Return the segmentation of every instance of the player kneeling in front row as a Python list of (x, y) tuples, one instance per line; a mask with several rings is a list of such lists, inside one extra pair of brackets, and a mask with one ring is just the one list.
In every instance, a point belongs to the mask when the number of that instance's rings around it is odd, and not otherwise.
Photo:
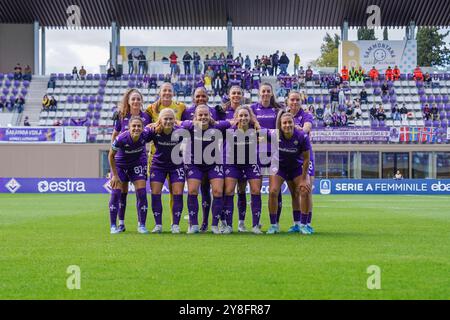
[(308, 215), (308, 196), (311, 191), (311, 185), (308, 170), (311, 149), (309, 136), (301, 130), (295, 128), (294, 120), (292, 113), (281, 111), (278, 116), (277, 120), (278, 138), (278, 154), (275, 152), (271, 166), (271, 174), (269, 177), (269, 210), (271, 226), (267, 232), (269, 234), (274, 234), (279, 232), (279, 226), (277, 222), (278, 196), (282, 185), (286, 180), (288, 185), (292, 199), (292, 206), (293, 210), (294, 224), (299, 226), (300, 233), (307, 234), (311, 233), (306, 226)]
[(145, 226), (148, 206), (146, 193), (147, 165), (146, 143), (148, 139), (149, 130), (143, 130), (143, 120), (138, 116), (131, 116), (129, 123), (129, 130), (119, 134), (112, 144), (108, 157), (112, 175), (110, 183), (112, 188), (111, 196), (109, 204), (110, 214), (111, 234), (123, 232), (125, 228), (119, 230), (116, 226), (117, 216), (119, 208), (122, 186), (130, 181), (134, 184), (136, 192), (137, 202), (138, 224), (138, 232), (144, 234), (149, 233)]

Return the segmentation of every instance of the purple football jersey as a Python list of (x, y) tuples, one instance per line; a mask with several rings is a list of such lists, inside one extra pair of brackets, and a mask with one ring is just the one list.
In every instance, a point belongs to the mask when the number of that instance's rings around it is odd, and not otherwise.
[(277, 115), (279, 110), (277, 108), (269, 107), (266, 108), (259, 103), (254, 103), (256, 104), (251, 105), (251, 107), (261, 127), (261, 128), (270, 129), (275, 129), (276, 127), (276, 121)]
[(226, 130), (226, 138), (224, 142), (225, 158), (225, 163), (238, 165), (239, 164), (244, 165), (257, 164), (257, 160), (258, 140), (259, 135), (255, 129), (251, 128), (246, 132), (237, 129), (237, 125), (233, 125), (232, 127)]
[[(210, 125), (208, 129), (200, 134), (198, 132), (200, 129), (195, 126), (192, 121), (183, 121), (181, 125), (183, 129), (189, 130), (191, 135), (190, 148), (190, 158), (191, 164), (204, 165), (202, 166), (212, 165), (205, 163), (202, 152), (202, 164), (198, 163), (199, 158), (195, 162), (194, 145), (197, 139), (201, 139), (202, 147), (202, 151), (212, 143), (215, 141), (215, 131), (219, 131), (220, 135), (220, 139), (223, 139), (223, 134), (226, 129), (230, 128), (231, 124), (227, 121), (217, 121), (215, 125)], [(222, 147), (224, 143), (219, 142), (220, 147)], [(209, 134), (208, 136), (204, 137), (205, 133)], [(213, 158), (216, 154), (212, 154)]]
[(309, 123), (313, 124), (313, 117), (311, 113), (305, 111), (301, 108), (294, 117), (294, 121), (295, 125), (297, 125), (303, 127), (305, 123), (309, 122)]
[[(128, 113), (125, 118), (115, 120), (114, 127), (115, 131), (121, 133), (129, 129), (128, 125), (131, 117), (131, 113)], [(151, 119), (149, 115), (146, 113), (141, 111), (139, 115), (143, 121), (143, 125), (144, 127), (151, 123)]]
[[(309, 135), (298, 129), (294, 129), (293, 135), (290, 139), (286, 139), (280, 131), (279, 144), (279, 153), (278, 158), (279, 164), (277, 166), (285, 168), (293, 168), (301, 166), (303, 163), (303, 159), (302, 154), (303, 152), (311, 149)], [(276, 158), (273, 160), (277, 160)]]
[[(193, 105), (185, 109), (182, 115), (181, 120), (184, 121), (189, 120), (193, 120), (195, 111), (197, 106), (195, 105)], [(219, 120), (217, 118), (217, 113), (215, 109), (211, 107), (209, 107), (210, 113), (211, 113), (211, 117), (215, 120)]]
[(155, 146), (155, 151), (153, 155), (152, 162), (152, 167), (154, 166), (157, 168), (173, 168), (179, 166), (183, 166), (183, 163), (178, 164), (174, 164), (171, 157), (173, 148), (181, 143), (182, 137), (172, 142), (172, 133), (181, 127), (175, 126), (173, 130), (170, 134), (166, 134), (163, 132), (157, 134), (153, 128), (149, 129), (149, 133), (147, 137), (147, 142), (153, 141)]
[(122, 167), (130, 167), (141, 164), (141, 163), (146, 164), (147, 160), (146, 144), (150, 133), (148, 128), (145, 128), (136, 142), (133, 140), (129, 131), (126, 131), (118, 135), (114, 142), (112, 144), (112, 149), (117, 152), (115, 156), (116, 165)]

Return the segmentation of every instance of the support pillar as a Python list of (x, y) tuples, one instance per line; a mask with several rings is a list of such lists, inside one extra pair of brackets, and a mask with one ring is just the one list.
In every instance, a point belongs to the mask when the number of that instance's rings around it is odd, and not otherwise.
[(233, 21), (229, 20), (227, 22), (227, 52), (231, 52), (233, 55), (234, 56), (233, 48), (232, 35), (232, 22)]
[(33, 74), (35, 75), (39, 75), (39, 23), (40, 22), (36, 21), (34, 23), (34, 59)]
[(349, 28), (348, 21), (344, 20), (343, 24), (341, 28), (341, 41), (348, 41), (348, 30)]
[(45, 28), (43, 25), (41, 28), (41, 75), (45, 75), (46, 71), (46, 39)]

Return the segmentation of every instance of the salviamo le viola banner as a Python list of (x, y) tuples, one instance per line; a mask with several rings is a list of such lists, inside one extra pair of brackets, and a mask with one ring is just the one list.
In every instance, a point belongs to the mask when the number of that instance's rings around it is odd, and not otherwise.
[(58, 144), (63, 143), (63, 127), (10, 127), (8, 128), (0, 128), (0, 143), (43, 143)]

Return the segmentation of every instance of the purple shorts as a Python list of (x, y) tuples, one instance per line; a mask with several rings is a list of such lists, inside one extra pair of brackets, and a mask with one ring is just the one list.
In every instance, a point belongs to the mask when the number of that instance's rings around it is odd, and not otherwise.
[(203, 180), (203, 177), (206, 173), (208, 180), (217, 179), (224, 179), (223, 165), (202, 165), (188, 164), (190, 165), (185, 165), (185, 170), (186, 178), (188, 179), (192, 179)]
[(150, 173), (149, 174), (150, 178), (150, 182), (157, 182), (164, 183), (167, 177), (169, 177), (170, 184), (171, 183), (181, 182), (184, 183), (185, 179), (184, 167), (180, 166), (174, 167), (170, 169), (168, 168), (164, 168), (156, 167), (152, 165), (150, 169)]
[(281, 168), (271, 167), (271, 173), (277, 175), (281, 177), (286, 181), (291, 181), (302, 174), (302, 166), (297, 166), (299, 167), (295, 167), (285, 168), (286, 167)]
[(147, 164), (142, 163), (142, 164), (132, 166), (128, 167), (116, 167), (117, 169), (118, 174), (119, 178), (122, 182), (133, 182), (139, 180), (147, 180)]
[(311, 148), (310, 150), (310, 160), (308, 168), (309, 168), (308, 171), (309, 176), (314, 177), (315, 175), (315, 165), (314, 154)]
[(230, 178), (232, 178), (240, 180), (244, 180), (261, 179), (261, 171), (259, 165), (255, 164), (251, 164), (253, 165), (224, 165), (224, 167), (225, 177)]

